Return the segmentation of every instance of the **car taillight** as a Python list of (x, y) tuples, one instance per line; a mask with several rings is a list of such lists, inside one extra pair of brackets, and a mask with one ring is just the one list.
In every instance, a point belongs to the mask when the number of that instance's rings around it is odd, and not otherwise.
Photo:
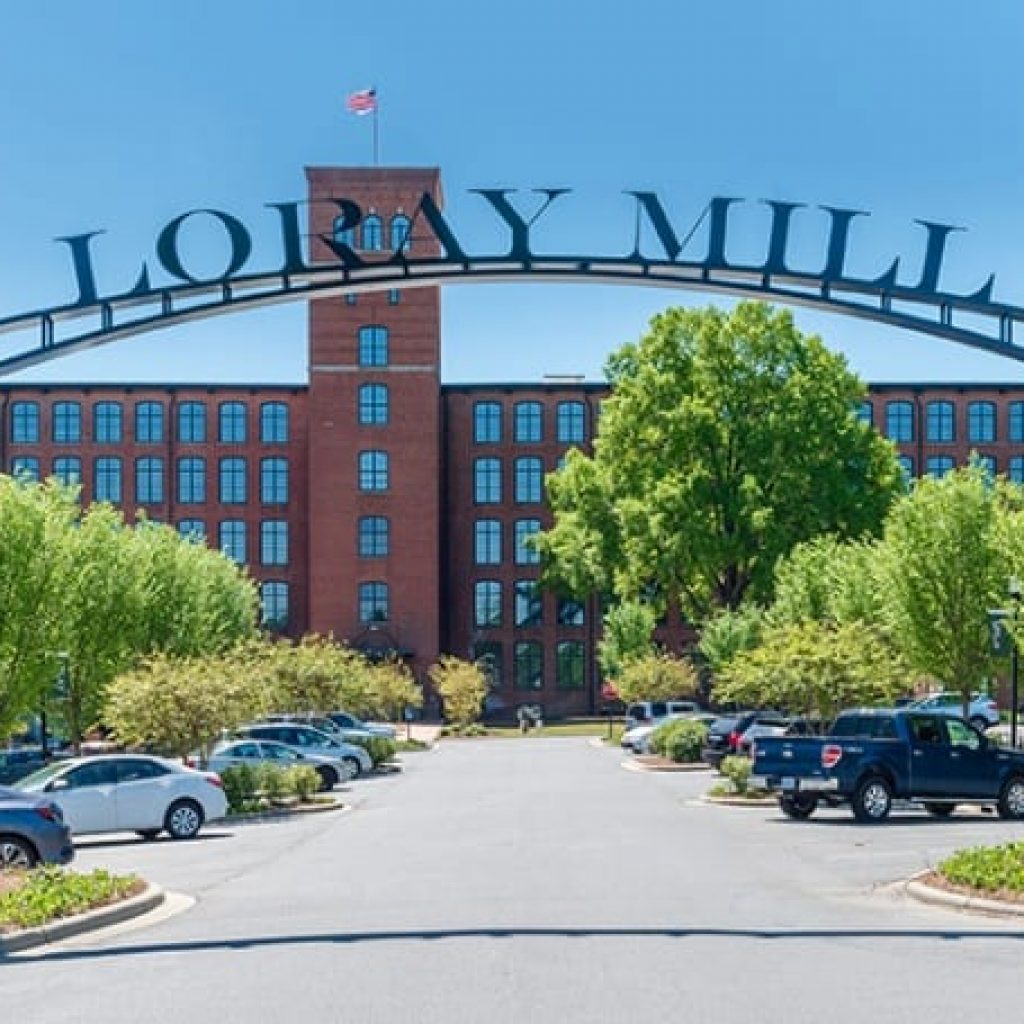
[(212, 773), (206, 773), (205, 776), (206, 780), (217, 787), (223, 789), (223, 783), (219, 775)]
[(49, 821), (58, 823), (62, 821), (62, 815), (59, 808), (54, 805), (41, 805), (34, 808), (35, 812), (41, 817)]
[(189, 768), (196, 769), (200, 766), (197, 758), (190, 756), (184, 758), (184, 765)]
[(833, 744), (827, 744), (822, 748), (821, 759), (822, 768), (830, 769), (838, 763), (842, 756), (843, 750), (841, 746)]
[(727, 743), (728, 742), (729, 748), (734, 750), (738, 749), (740, 743), (741, 735), (740, 733), (734, 730), (729, 734)]

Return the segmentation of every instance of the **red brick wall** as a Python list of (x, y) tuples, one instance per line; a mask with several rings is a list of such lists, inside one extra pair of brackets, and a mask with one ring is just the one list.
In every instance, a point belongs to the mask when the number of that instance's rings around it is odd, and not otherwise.
[[(411, 663), (421, 679), (440, 651), (440, 509), (439, 289), (401, 290), (398, 304), (389, 304), (387, 293), (358, 295), (354, 306), (339, 297), (310, 302), (309, 466), (310, 470), (310, 628), (348, 640), (390, 644), (415, 653)], [(307, 170), (310, 198), (349, 198), (384, 219), (386, 247), (389, 221), (397, 212), (412, 216), (423, 192), (430, 192), (441, 203), (437, 170), (345, 170), (313, 168)], [(359, 582), (387, 582), (390, 592), (390, 616), (378, 636), (359, 621)], [(360, 559), (357, 544), (358, 519), (366, 515), (382, 515), (390, 518), (390, 554), (387, 558)], [(358, 452), (384, 449), (390, 456), (390, 486), (386, 494), (360, 493), (358, 486)], [(390, 422), (385, 426), (361, 426), (358, 422), (357, 395), (360, 384), (381, 382), (389, 387)], [(363, 325), (384, 325), (389, 330), (389, 364), (383, 368), (358, 366), (358, 328)], [(335, 259), (317, 237), (329, 233), (337, 211), (326, 204), (310, 205), (310, 228), (314, 258)], [(411, 255), (423, 255), (437, 251), (433, 239), (413, 238)], [(391, 249), (378, 254), (361, 253), (367, 260), (391, 258)]]

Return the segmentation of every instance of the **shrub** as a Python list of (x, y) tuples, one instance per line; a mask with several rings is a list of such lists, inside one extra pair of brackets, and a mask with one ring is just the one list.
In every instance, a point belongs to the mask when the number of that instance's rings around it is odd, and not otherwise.
[(488, 687), (486, 677), (479, 664), (465, 661), (445, 654), (428, 672), (438, 693), (443, 698), (445, 718), (454, 726), (467, 726), (477, 721), (481, 715)]
[(288, 769), (283, 773), (284, 777), (283, 781), (286, 789), (291, 793), (297, 796), (301, 802), (308, 802), (321, 787), (321, 777), (315, 769), (307, 765), (297, 765)]
[(256, 770), (258, 794), (271, 803), (280, 801), (293, 794), (293, 790), (288, 786), (288, 770), (272, 764), (259, 764)]
[(752, 769), (751, 759), (743, 756), (727, 756), (721, 763), (721, 773), (729, 780), (735, 793), (739, 795), (745, 795), (748, 791)]
[(398, 749), (396, 741), (389, 737), (385, 736), (372, 735), (365, 737), (360, 737), (351, 741), (363, 747), (371, 757), (373, 767), (377, 767), (394, 759)]
[(475, 737), (488, 735), (488, 729), (479, 723), (471, 723), (467, 725), (458, 725), (446, 726), (440, 729), (438, 735), (442, 737), (450, 736), (455, 737)]
[(45, 866), (26, 874), (24, 884), (0, 896), (0, 932), (7, 925), (25, 928), (39, 926), (55, 919), (79, 913), (94, 907), (130, 896), (143, 886), (136, 876), (114, 876), (104, 870), (96, 870), (88, 874), (77, 874), (52, 866)]
[(708, 730), (705, 724), (695, 720), (680, 719), (665, 723), (657, 728), (652, 735), (650, 745), (652, 752), (659, 754), (679, 763), (689, 763), (699, 761), (706, 739)]
[(249, 809), (256, 799), (258, 786), (256, 773), (251, 765), (245, 764), (228, 767), (220, 775), (230, 812), (237, 813)]
[(979, 847), (957, 851), (949, 858), (938, 865), (938, 872), (950, 882), (990, 892), (1008, 891), (1024, 893), (1024, 842), (1017, 841), (994, 847)]

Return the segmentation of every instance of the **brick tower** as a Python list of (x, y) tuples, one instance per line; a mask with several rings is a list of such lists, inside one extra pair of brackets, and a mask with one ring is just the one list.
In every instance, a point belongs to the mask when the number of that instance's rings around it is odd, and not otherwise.
[[(440, 423), (440, 292), (434, 287), (316, 299), (309, 303), (309, 627), (372, 652), (399, 651), (421, 679), (439, 653), (441, 428)], [(410, 237), (409, 223), (425, 191), (441, 206), (440, 174), (436, 168), (306, 168), (310, 200), (349, 199), (360, 207), (363, 219), (342, 238), (367, 262), (390, 260), (403, 244), (411, 256), (424, 257), (439, 252), (435, 238)], [(310, 202), (311, 259), (337, 261), (321, 237), (338, 237), (344, 223), (331, 203)]]

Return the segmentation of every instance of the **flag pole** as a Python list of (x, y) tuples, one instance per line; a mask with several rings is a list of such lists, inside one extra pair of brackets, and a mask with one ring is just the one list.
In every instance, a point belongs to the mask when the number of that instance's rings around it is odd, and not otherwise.
[(374, 166), (380, 166), (379, 147), (379, 127), (378, 123), (379, 103), (376, 87), (374, 87), (373, 92), (374, 97), (373, 116), (373, 150)]

